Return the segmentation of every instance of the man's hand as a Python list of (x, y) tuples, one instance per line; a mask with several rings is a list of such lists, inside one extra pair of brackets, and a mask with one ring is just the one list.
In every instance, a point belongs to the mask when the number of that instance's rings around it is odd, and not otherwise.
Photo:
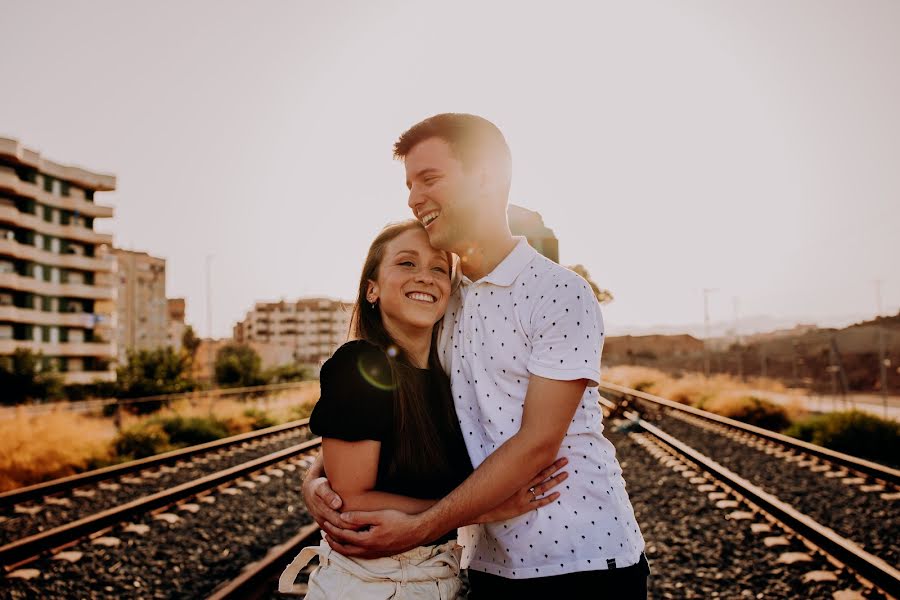
[[(440, 535), (428, 531), (419, 515), (411, 515), (395, 510), (384, 510), (365, 512), (348, 512), (341, 515), (343, 526), (337, 527), (328, 520), (321, 525), (327, 536), (327, 541), (336, 551), (347, 556), (366, 558), (375, 558), (404, 552), (423, 544)], [(368, 527), (363, 531), (357, 530)]]
[(544, 497), (547, 492), (561, 483), (569, 476), (565, 471), (557, 472), (568, 463), (568, 459), (564, 457), (559, 459), (536, 475), (527, 485), (514, 494), (502, 504), (478, 518), (478, 523), (486, 523), (503, 521), (514, 518), (547, 505), (559, 498), (560, 493), (556, 491)]

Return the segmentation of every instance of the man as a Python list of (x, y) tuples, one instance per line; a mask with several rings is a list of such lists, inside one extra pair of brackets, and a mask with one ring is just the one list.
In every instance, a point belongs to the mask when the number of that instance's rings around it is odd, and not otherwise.
[[(410, 209), (425, 226), (432, 246), (458, 254), (461, 274), (443, 322), (438, 345), (442, 365), (450, 376), (455, 406), (475, 472), (465, 482), (426, 511), (412, 516), (395, 510), (338, 514), (340, 500), (329, 487), (318, 462), (307, 474), (303, 492), (309, 508), (336, 550), (350, 556), (380, 556), (401, 552), (458, 527), (474, 599), (546, 594), (577, 597), (588, 590), (592, 598), (646, 598), (647, 563), (642, 539), (612, 445), (603, 435), (597, 389), (604, 330), (599, 305), (583, 278), (538, 254), (523, 238), (512, 237), (506, 218), (511, 176), (511, 155), (503, 135), (491, 122), (470, 114), (439, 114), (417, 124), (402, 135), (394, 146), (395, 157), (404, 161)], [(560, 454), (568, 459), (569, 480), (560, 500), (537, 511), (503, 522), (462, 527), (515, 493)]]

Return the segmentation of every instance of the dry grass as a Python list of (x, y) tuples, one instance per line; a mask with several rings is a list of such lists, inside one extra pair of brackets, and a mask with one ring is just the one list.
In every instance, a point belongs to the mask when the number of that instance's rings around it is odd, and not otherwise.
[[(759, 377), (751, 378), (746, 382), (730, 375), (716, 374), (708, 378), (698, 373), (687, 373), (678, 379), (662, 371), (648, 367), (632, 366), (616, 366), (604, 369), (604, 380), (620, 385), (643, 391), (680, 403), (699, 407), (724, 416), (739, 414), (744, 410), (750, 397), (768, 398), (765, 392), (784, 395), (789, 392), (780, 381)], [(801, 399), (794, 397), (779, 403), (792, 421), (807, 414), (806, 406)]]
[[(112, 418), (84, 415), (61, 410), (35, 416), (27, 416), (24, 410), (18, 410), (14, 418), (0, 419), (0, 492), (78, 473), (97, 465), (117, 462), (113, 445), (118, 433)], [(298, 388), (276, 392), (269, 396), (244, 402), (228, 399), (194, 402), (183, 400), (152, 415), (135, 415), (123, 413), (122, 430), (140, 426), (152, 418), (179, 416), (188, 417), (213, 417), (225, 422), (229, 431), (234, 434), (250, 431), (258, 415), (246, 414), (249, 408), (263, 413), (277, 424), (307, 417), (319, 395), (319, 382), (310, 381)]]
[(0, 420), (0, 491), (7, 490), (73, 474), (84, 470), (93, 463), (111, 460), (110, 446), (117, 433), (112, 420), (88, 416), (59, 410), (39, 416), (30, 416), (20, 409), (14, 418)]

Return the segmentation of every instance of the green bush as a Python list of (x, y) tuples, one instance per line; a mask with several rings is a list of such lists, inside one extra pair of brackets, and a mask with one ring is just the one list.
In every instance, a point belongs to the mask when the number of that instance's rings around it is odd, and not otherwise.
[(796, 438), (855, 456), (868, 459), (892, 466), (900, 466), (900, 458), (897, 451), (900, 446), (900, 423), (875, 416), (861, 411), (854, 410), (815, 415), (799, 421), (787, 428), (783, 433)]
[(296, 405), (291, 407), (289, 413), (290, 420), (297, 420), (309, 418), (312, 412), (315, 403), (305, 403), (307, 404)]
[(120, 433), (114, 443), (115, 452), (121, 457), (129, 457), (133, 459), (137, 459), (155, 455), (171, 449), (169, 436), (159, 423), (143, 423), (130, 428)]
[(249, 408), (242, 414), (252, 419), (251, 429), (255, 430), (264, 429), (275, 425), (278, 423), (267, 413), (255, 408)]
[(175, 416), (157, 420), (173, 445), (186, 446), (204, 443), (227, 437), (229, 432), (225, 424), (218, 420), (210, 418)]
[(699, 408), (752, 425), (775, 431), (780, 431), (791, 424), (785, 409), (781, 406), (767, 400), (754, 396), (742, 396), (740, 397), (716, 397), (707, 399), (700, 404)]

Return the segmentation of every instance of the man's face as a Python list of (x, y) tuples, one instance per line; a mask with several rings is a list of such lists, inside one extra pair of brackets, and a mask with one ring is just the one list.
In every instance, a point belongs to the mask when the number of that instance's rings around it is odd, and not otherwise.
[(480, 191), (478, 169), (465, 169), (461, 161), (454, 155), (449, 144), (440, 138), (434, 137), (420, 142), (409, 151), (405, 158), (406, 183), (410, 192), (408, 203), (415, 217), (425, 225), (431, 246), (460, 254), (460, 245), (474, 227)]

